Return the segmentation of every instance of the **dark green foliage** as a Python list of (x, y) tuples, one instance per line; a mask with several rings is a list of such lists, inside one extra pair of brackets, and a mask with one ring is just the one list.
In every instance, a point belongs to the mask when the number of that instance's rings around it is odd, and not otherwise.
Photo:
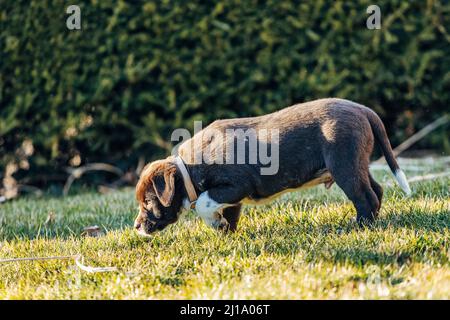
[[(118, 165), (124, 169), (136, 166), (138, 156), (145, 156), (147, 160), (165, 155), (170, 148), (170, 135), (173, 129), (183, 127), (193, 130), (193, 120), (202, 120), (206, 124), (217, 118), (258, 115), (298, 102), (331, 96), (342, 97), (362, 103), (376, 110), (384, 120), (394, 145), (450, 109), (450, 6), (447, 1), (421, 1), (383, 0), (377, 1), (382, 13), (382, 30), (366, 29), (367, 9), (371, 1), (237, 1), (122, 1), (102, 0), (78, 1), (82, 15), (82, 31), (69, 31), (66, 26), (68, 2), (35, 0), (21, 1), (0, 0), (0, 168), (18, 157), (17, 150), (25, 139), (32, 139), (35, 153), (29, 158), (30, 170), (27, 174), (50, 168), (55, 172), (68, 165), (71, 158), (79, 154), (83, 163), (101, 161)], [(449, 148), (448, 131), (442, 129), (421, 145), (444, 150)]]

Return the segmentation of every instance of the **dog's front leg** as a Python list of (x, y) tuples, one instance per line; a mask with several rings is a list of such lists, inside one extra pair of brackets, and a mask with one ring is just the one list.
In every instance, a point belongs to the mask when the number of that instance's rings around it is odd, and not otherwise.
[(221, 203), (217, 202), (209, 195), (209, 191), (201, 193), (196, 202), (195, 210), (200, 217), (209, 225), (214, 228), (223, 229), (227, 227), (228, 223), (226, 219), (222, 215), (221, 211), (225, 208), (233, 204)]
[(196, 205), (196, 212), (207, 224), (215, 228), (226, 230), (228, 229), (228, 221), (222, 216), (222, 210), (228, 207), (236, 205), (244, 197), (240, 188), (239, 188), (229, 186), (225, 188), (215, 188), (202, 193), (197, 200)]

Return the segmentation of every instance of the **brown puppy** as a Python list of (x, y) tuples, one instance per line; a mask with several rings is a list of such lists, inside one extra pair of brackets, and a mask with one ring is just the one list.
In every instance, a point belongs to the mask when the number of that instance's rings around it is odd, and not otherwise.
[[(407, 194), (411, 192), (405, 176), (395, 160), (385, 129), (379, 117), (369, 108), (347, 100), (333, 98), (317, 100), (292, 106), (270, 114), (258, 117), (220, 120), (214, 122), (181, 145), (178, 151), (178, 157), (172, 156), (149, 164), (143, 171), (136, 188), (136, 195), (141, 209), (135, 222), (135, 228), (142, 234), (149, 234), (176, 221), (183, 208), (193, 208), (210, 225), (218, 229), (235, 230), (239, 219), (241, 204), (246, 202), (259, 203), (287, 191), (308, 187), (323, 183), (328, 187), (335, 181), (357, 208), (357, 222), (370, 221), (377, 217), (381, 204), (383, 191), (381, 186), (374, 180), (369, 171), (369, 163), (375, 140), (381, 148), (388, 164), (402, 188)], [(272, 158), (271, 169), (267, 171), (267, 158), (253, 159), (256, 152), (259, 156), (263, 148), (270, 149)], [(258, 148), (252, 150), (252, 142), (257, 142)], [(268, 140), (269, 133), (277, 139)], [(245, 134), (235, 134), (239, 130)], [(244, 156), (238, 152), (244, 150)]]

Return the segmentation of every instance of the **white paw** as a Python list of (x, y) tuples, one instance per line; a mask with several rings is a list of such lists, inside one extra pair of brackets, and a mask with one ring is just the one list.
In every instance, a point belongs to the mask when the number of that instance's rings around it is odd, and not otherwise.
[(227, 220), (223, 217), (221, 215), (221, 217), (215, 220), (211, 226), (216, 229), (226, 230), (229, 226), (229, 224)]

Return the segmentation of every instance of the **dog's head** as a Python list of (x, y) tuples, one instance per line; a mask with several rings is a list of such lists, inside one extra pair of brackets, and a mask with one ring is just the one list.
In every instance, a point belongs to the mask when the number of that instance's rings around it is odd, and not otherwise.
[(173, 160), (170, 157), (166, 159), (154, 161), (146, 166), (143, 170), (136, 187), (136, 197), (139, 203), (139, 212), (134, 224), (135, 229), (142, 235), (148, 235), (156, 231), (164, 229), (168, 225), (177, 221), (182, 208), (184, 193), (182, 186), (181, 177)]

